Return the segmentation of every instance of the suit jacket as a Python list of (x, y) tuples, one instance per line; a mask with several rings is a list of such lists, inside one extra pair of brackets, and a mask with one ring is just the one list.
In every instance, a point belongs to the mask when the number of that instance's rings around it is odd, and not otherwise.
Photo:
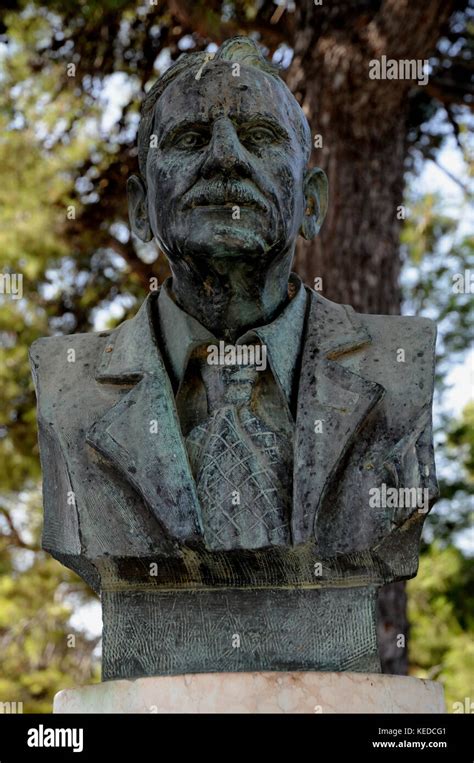
[(43, 548), (84, 577), (95, 590), (130, 577), (149, 585), (149, 560), (156, 560), (159, 571), (152, 584), (164, 586), (282, 584), (329, 586), (379, 584), (416, 575), (419, 538), (426, 512), (414, 506), (373, 506), (373, 488), (422, 488), (432, 504), (437, 494), (431, 424), (434, 364), (435, 325), (424, 318), (356, 314), (351, 307), (335, 304), (308, 289), (308, 305), (298, 390), (294, 460), (294, 490), (291, 522), (292, 546), (286, 549), (210, 552), (203, 545), (199, 505), (174, 402), (174, 396), (152, 324), (151, 303), (157, 293), (148, 296), (136, 315), (111, 331), (37, 339), (30, 352), (37, 394), (40, 451), (43, 474), (44, 514)]

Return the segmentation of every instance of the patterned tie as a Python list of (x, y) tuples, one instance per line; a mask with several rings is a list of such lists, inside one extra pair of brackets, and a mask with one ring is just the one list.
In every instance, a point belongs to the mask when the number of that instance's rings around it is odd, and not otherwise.
[(272, 431), (255, 413), (256, 380), (260, 372), (253, 366), (230, 366), (210, 365), (204, 360), (199, 365), (207, 396), (209, 418), (194, 428), (185, 439), (201, 505), (206, 547), (215, 550), (245, 548), (249, 549), (289, 544), (289, 515), (291, 499), (292, 442), (279, 433)]

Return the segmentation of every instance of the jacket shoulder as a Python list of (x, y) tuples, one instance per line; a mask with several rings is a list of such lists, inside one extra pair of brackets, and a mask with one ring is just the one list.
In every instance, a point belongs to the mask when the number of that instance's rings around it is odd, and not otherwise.
[[(384, 386), (403, 405), (399, 412), (418, 409), (432, 404), (435, 374), (436, 323), (428, 318), (408, 316), (388, 316), (357, 314), (357, 318), (364, 327), (371, 340), (365, 355), (366, 371), (369, 376)], [(407, 395), (410, 399), (410, 406), (405, 407)]]
[(435, 321), (426, 317), (417, 316), (395, 315), (378, 315), (356, 312), (349, 306), (345, 306), (345, 308), (352, 311), (359, 321), (366, 324), (367, 328), (381, 326), (389, 332), (412, 331), (410, 330), (422, 331), (426, 337), (436, 337), (437, 329), (437, 325)]
[(412, 316), (373, 315), (369, 314), (355, 313), (357, 319), (365, 328), (375, 343), (382, 343), (389, 350), (405, 350), (406, 360), (410, 359), (417, 362), (421, 358), (430, 359), (434, 363), (434, 359), (437, 330), (437, 325), (433, 320), (424, 317)]
[(108, 331), (83, 333), (38, 338), (32, 343), (29, 349), (29, 355), (32, 366), (44, 370), (50, 365), (54, 366), (63, 362), (73, 362), (83, 360), (106, 346), (108, 340), (116, 330)]
[(39, 338), (33, 342), (29, 349), (29, 356), (32, 374), (38, 401), (52, 398), (59, 390), (66, 392), (71, 385), (72, 381), (77, 385), (81, 376), (88, 376), (94, 369), (98, 358), (107, 345), (111, 332), (99, 332), (83, 333)]
[(109, 336), (113, 334), (113, 331), (82, 333), (44, 337), (39, 338), (32, 343), (29, 349), (29, 355), (32, 362), (38, 362), (43, 363), (58, 357), (62, 352), (66, 352), (70, 349), (87, 351), (91, 351), (104, 343)]

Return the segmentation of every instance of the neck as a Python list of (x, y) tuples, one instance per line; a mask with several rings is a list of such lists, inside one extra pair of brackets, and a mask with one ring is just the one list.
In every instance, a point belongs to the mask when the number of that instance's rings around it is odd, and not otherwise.
[(248, 329), (271, 322), (288, 300), (288, 282), (293, 256), (294, 246), (290, 252), (272, 262), (269, 268), (256, 268), (255, 260), (227, 258), (221, 258), (210, 261), (201, 259), (190, 262), (182, 260), (172, 263), (172, 295), (181, 308), (197, 320), (218, 338), (233, 342)]

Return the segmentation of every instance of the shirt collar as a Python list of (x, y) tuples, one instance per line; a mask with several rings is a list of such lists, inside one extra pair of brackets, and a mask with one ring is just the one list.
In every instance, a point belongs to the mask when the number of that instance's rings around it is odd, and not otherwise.
[[(289, 284), (294, 294), (284, 309), (273, 322), (247, 331), (237, 340), (235, 344), (251, 344), (257, 338), (267, 349), (267, 355), (271, 369), (289, 404), (290, 403), (295, 368), (300, 350), (306, 310), (307, 294), (301, 280), (296, 274), (291, 273)], [(171, 296), (171, 278), (168, 278), (161, 287), (157, 301), (160, 327), (166, 353), (177, 382), (181, 384), (190, 358), (194, 349), (205, 344), (218, 344), (218, 339), (195, 319), (179, 307)]]

